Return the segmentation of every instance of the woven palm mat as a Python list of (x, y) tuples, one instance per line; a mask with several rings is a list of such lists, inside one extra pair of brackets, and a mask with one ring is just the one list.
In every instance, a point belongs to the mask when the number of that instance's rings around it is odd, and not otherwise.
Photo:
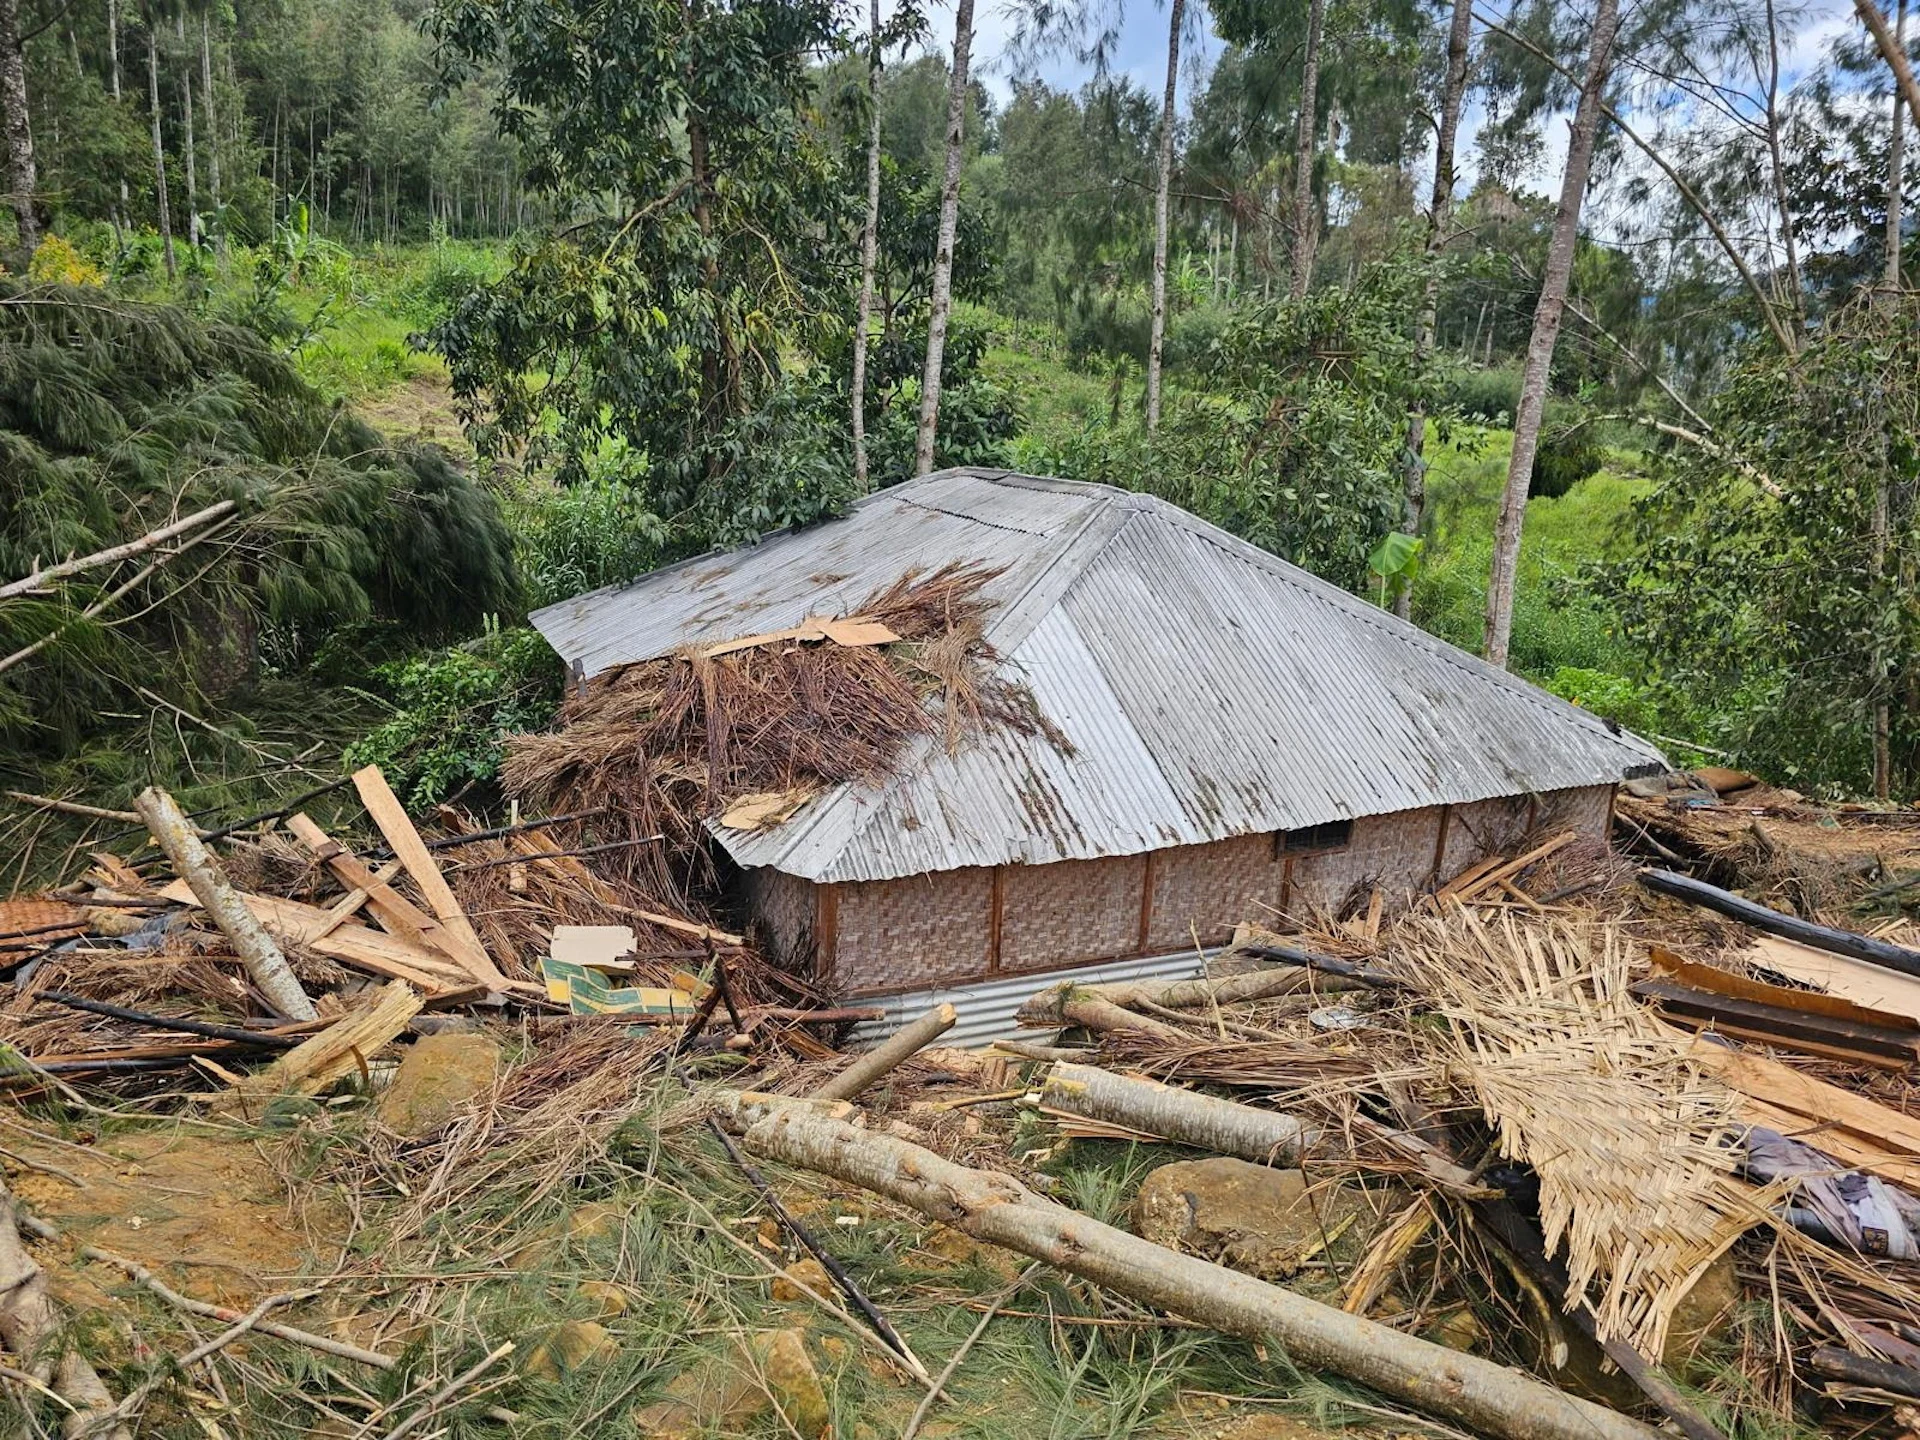
[(1497, 1134), (1503, 1157), (1530, 1165), (1539, 1177), (1542, 1226), (1548, 1251), (1563, 1258), (1570, 1275), (1568, 1308), (1587, 1298), (1603, 1339), (1625, 1338), (1644, 1354), (1659, 1356), (1673, 1311), (1713, 1260), (1765, 1215), (1761, 1193), (1734, 1177), (1738, 1131), (1731, 1093), (1685, 1061), (1686, 1040), (1666, 1032), (1629, 992), (1628, 942), (1615, 925), (1595, 920), (1484, 919), (1460, 910), (1452, 915), (1409, 920), (1395, 936), (1398, 967), (1425, 989), (1447, 1027), (1424, 1032), (1436, 1068), (1477, 1103)]

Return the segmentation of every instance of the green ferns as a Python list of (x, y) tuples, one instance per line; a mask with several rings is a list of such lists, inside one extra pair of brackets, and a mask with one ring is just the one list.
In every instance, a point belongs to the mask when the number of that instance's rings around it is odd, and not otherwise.
[(0, 603), (0, 658), (40, 645), (30, 658), (0, 661), (0, 727), (33, 748), (65, 749), (96, 730), (135, 685), (180, 694), (226, 687), (255, 671), (263, 653), (283, 663), (304, 660), (320, 641), (347, 628), (388, 621), (412, 641), (453, 635), (519, 603), (511, 541), (493, 500), (435, 448), (389, 445), (347, 412), (325, 403), (254, 330), (201, 320), (181, 309), (123, 301), (96, 289), (28, 285), (0, 282), (0, 583), (50, 563), (123, 543), (222, 500), (235, 501), (235, 512), (151, 551)]

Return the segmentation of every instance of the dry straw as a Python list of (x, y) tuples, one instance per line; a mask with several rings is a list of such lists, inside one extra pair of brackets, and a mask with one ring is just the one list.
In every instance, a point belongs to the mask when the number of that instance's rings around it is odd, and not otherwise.
[(1459, 909), (1447, 916), (1412, 917), (1396, 936), (1400, 967), (1427, 993), (1448, 1026), (1431, 1039), (1436, 1067), (1474, 1096), (1497, 1133), (1502, 1156), (1531, 1166), (1539, 1177), (1542, 1226), (1549, 1251), (1563, 1255), (1570, 1275), (1569, 1306), (1582, 1296), (1592, 1305), (1601, 1336), (1626, 1338), (1645, 1354), (1660, 1354), (1674, 1309), (1715, 1259), (1765, 1216), (1755, 1193), (1733, 1173), (1740, 1153), (1731, 1092), (1696, 1071), (1686, 1060), (1687, 1042), (1664, 1029), (1630, 994), (1628, 942), (1617, 924), (1595, 920), (1492, 920)]

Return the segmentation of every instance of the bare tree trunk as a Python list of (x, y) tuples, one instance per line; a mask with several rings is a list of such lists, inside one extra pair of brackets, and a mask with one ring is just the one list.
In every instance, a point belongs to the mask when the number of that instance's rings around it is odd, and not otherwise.
[(923, 392), (916, 442), (915, 476), (929, 474), (933, 466), (945, 342), (952, 300), (951, 289), (953, 254), (956, 240), (958, 199), (964, 152), (964, 131), (974, 0), (957, 0), (953, 59), (946, 133), (945, 167), (937, 244), (932, 280), (927, 352), (923, 376)]
[(1063, 1062), (1052, 1065), (1041, 1089), (1041, 1104), (1087, 1119), (1114, 1124), (1191, 1147), (1265, 1164), (1294, 1162), (1315, 1137), (1298, 1118), (1280, 1111), (1263, 1110), (1147, 1079), (1117, 1075), (1097, 1067)]
[(16, 218), (22, 273), (38, 245), (40, 225), (36, 209), (37, 177), (31, 130), (28, 89), (20, 24), (19, 0), (0, 0), (0, 108), (4, 109), (5, 140), (8, 153), (8, 176), (9, 199)]
[(957, 1013), (951, 1004), (942, 1003), (905, 1026), (881, 1045), (856, 1057), (847, 1068), (813, 1091), (809, 1098), (819, 1100), (853, 1100), (900, 1064), (929, 1045), (957, 1023)]
[(1602, 115), (1603, 95), (1619, 24), (1618, 0), (1598, 0), (1592, 29), (1588, 62), (1574, 119), (1567, 161), (1516, 411), (1514, 439), (1507, 480), (1495, 532), (1486, 611), (1485, 658), (1503, 668), (1508, 661), (1514, 595), (1525, 510), (1553, 358), (1566, 301), (1590, 167)]
[(1793, 322), (1789, 333), (1796, 346), (1804, 324), (1804, 296), (1780, 141), (1781, 118), (1778, 103), (1780, 76), (1779, 32), (1774, 0), (1767, 0), (1766, 9), (1769, 45), (1769, 69), (1765, 117), (1770, 158), (1771, 178), (1785, 260), (1785, 281), (1789, 295), (1789, 313)]
[(1901, 41), (1889, 28), (1873, 0), (1854, 0), (1856, 11), (1872, 34), (1878, 48), (1894, 74), (1897, 94), (1904, 95), (1909, 112), (1916, 126), (1920, 126), (1920, 80), (1916, 78)]
[(1166, 317), (1166, 274), (1168, 261), (1170, 184), (1173, 165), (1178, 69), (1186, 0), (1171, 0), (1167, 67), (1161, 121), (1155, 206), (1155, 244), (1153, 261), (1151, 330), (1146, 378), (1146, 429), (1151, 432), (1157, 429), (1161, 415), (1162, 359)]
[(165, 266), (169, 279), (178, 274), (173, 241), (161, 123), (157, 49), (157, 20), (149, 3), (143, 14), (148, 34), (147, 50), (152, 148), (153, 152), (158, 226), (162, 235)]
[[(1887, 250), (1885, 275), (1890, 301), (1896, 299), (1902, 283), (1902, 224), (1904, 169), (1905, 115), (1897, 87), (1893, 95), (1888, 170), (1888, 198), (1885, 242)], [(1872, 563), (1876, 581), (1884, 576), (1891, 529), (1890, 492), (1892, 457), (1890, 453), (1884, 458), (1876, 479), (1872, 519)], [(1891, 792), (1891, 703), (1884, 697), (1874, 704), (1872, 751), (1874, 793), (1877, 800), (1888, 800)], [(1907, 0), (1900, 0), (1894, 34), (1900, 52), (1905, 52)], [(1889, 679), (1882, 657), (1876, 678), (1885, 684)], [(1891, 420), (1888, 416), (1890, 450), (1892, 441)]]
[[(1472, 0), (1454, 0), (1448, 43), (1447, 62), (1436, 140), (1436, 161), (1425, 248), (1426, 269), (1414, 360), (1416, 373), (1425, 368), (1435, 348), (1440, 256), (1450, 238), (1457, 136), (1466, 82), (1472, 26)], [(1419, 397), (1410, 405), (1404, 462), (1402, 534), (1418, 536), (1424, 511), (1426, 463), (1424, 456), (1426, 402)], [(1412, 585), (1402, 585), (1395, 599), (1394, 611), (1403, 620), (1410, 615)]]
[[(63, 1437), (90, 1435), (99, 1440), (130, 1440), (130, 1429), (117, 1419), (114, 1398), (86, 1358), (74, 1348), (48, 1290), (46, 1275), (22, 1244), (13, 1198), (0, 1176), (0, 1341), (37, 1380), (53, 1379), (56, 1391), (71, 1407), (60, 1425)], [(58, 1346), (57, 1366), (49, 1351)]]
[(263, 996), (279, 1014), (296, 1021), (314, 1020), (318, 1013), (277, 945), (240, 897), (169, 793), (150, 786), (133, 803), (157, 842), (195, 897), (227, 936)]
[(220, 216), (221, 200), (220, 147), (214, 86), (209, 15), (203, 11), (201, 19), (202, 108), (206, 121), (210, 210), (215, 218), (214, 242), (219, 263), (224, 268), (227, 258), (227, 242), (225, 226)]
[(1296, 300), (1306, 296), (1311, 279), (1318, 236), (1313, 197), (1313, 171), (1317, 150), (1317, 90), (1326, 0), (1310, 0), (1309, 25), (1304, 57), (1299, 110), (1294, 203), (1295, 235), (1290, 294)]
[[(194, 117), (192, 65), (188, 63), (182, 69), (181, 78), (185, 173), (187, 201), (188, 243), (190, 252), (198, 250), (200, 240), (197, 183), (197, 162)], [(184, 17), (178, 17), (179, 35), (183, 50), (185, 40)]]
[(1153, 1307), (1189, 1317), (1224, 1333), (1270, 1340), (1303, 1370), (1327, 1370), (1474, 1432), (1509, 1440), (1654, 1440), (1655, 1432), (1641, 1422), (1573, 1396), (1511, 1368), (1404, 1334), (1218, 1265), (1166, 1249), (1032, 1193), (1007, 1176), (966, 1168), (890, 1135), (861, 1130), (788, 1100), (720, 1093), (721, 1114), (727, 1125), (744, 1129), (743, 1147), (752, 1153), (824, 1174), (882, 1195), (988, 1243), (1012, 1249)]
[[(1905, 113), (1898, 85), (1893, 91), (1888, 176), (1888, 200), (1886, 222), (1886, 284), (1891, 291), (1898, 291), (1902, 284), (1902, 261), (1904, 190)], [(1897, 48), (1904, 54), (1908, 8), (1907, 0), (1899, 0), (1895, 36)]]
[(867, 165), (867, 207), (862, 239), (861, 282), (853, 341), (851, 414), (856, 484), (863, 493), (870, 487), (864, 413), (869, 328), (873, 305), (880, 203), (881, 151), (880, 81), (882, 68), (880, 0), (871, 0), (871, 45), (868, 82), (870, 113)]

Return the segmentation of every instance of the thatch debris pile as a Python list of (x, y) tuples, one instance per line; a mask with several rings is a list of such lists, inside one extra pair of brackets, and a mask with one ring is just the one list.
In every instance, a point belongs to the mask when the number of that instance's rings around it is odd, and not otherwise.
[(909, 573), (866, 598), (851, 617), (699, 648), (609, 670), (589, 680), (565, 701), (553, 732), (514, 738), (505, 764), (506, 787), (526, 805), (553, 813), (590, 812), (596, 819), (567, 834), (607, 843), (636, 842), (626, 853), (610, 852), (609, 863), (642, 877), (655, 890), (698, 891), (709, 823), (749, 830), (787, 819), (815, 795), (842, 783), (879, 781), (896, 772), (916, 744), (956, 745), (993, 726), (1066, 744), (1041, 715), (1025, 687), (996, 672), (997, 657), (983, 637), (986, 610), (980, 591), (999, 572), (956, 563), (926, 574)]

